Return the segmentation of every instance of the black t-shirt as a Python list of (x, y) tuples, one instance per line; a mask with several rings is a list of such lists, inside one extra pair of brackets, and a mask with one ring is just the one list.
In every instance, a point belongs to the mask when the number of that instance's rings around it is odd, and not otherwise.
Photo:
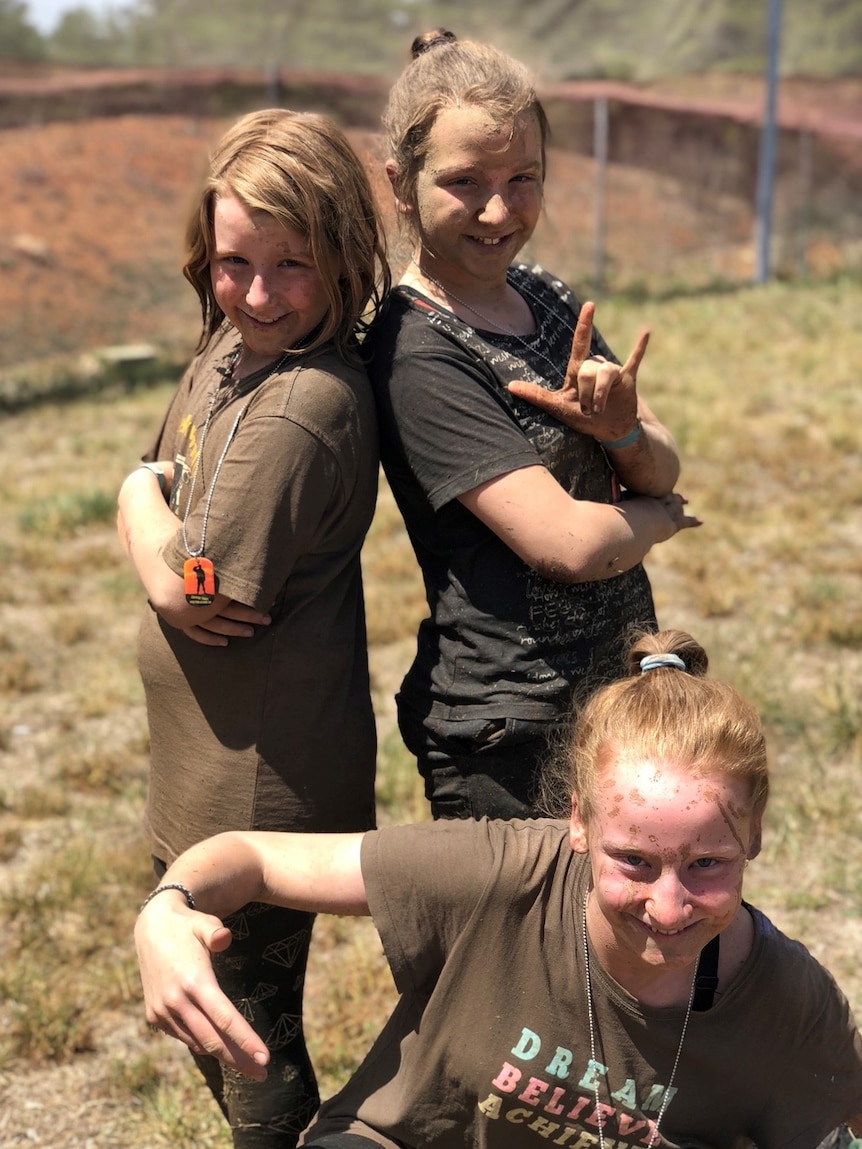
[[(620, 676), (622, 639), (631, 625), (654, 627), (655, 617), (648, 579), (641, 565), (611, 579), (573, 584), (551, 581), (533, 570), (458, 501), (458, 496), (493, 478), (527, 466), (544, 464), (572, 498), (608, 503), (618, 497), (616, 479), (599, 444), (508, 393), (506, 384), (520, 377), (554, 389), (562, 384), (579, 306), (569, 289), (539, 269), (515, 264), (508, 278), (533, 309), (537, 330), (530, 339), (478, 332), (414, 291), (399, 287), (366, 339), (372, 354), (370, 374), (378, 407), (383, 465), (423, 572), (430, 615), (420, 626), (417, 656), (403, 683), (400, 704), (426, 722), (511, 717), (551, 721), (568, 711), (574, 684), (596, 685)], [(597, 332), (592, 351), (614, 358)]]

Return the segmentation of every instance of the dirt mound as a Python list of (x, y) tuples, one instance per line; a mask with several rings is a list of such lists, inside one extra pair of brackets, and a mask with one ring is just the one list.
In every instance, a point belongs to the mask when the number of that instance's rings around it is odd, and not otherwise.
[[(72, 354), (91, 347), (146, 341), (190, 354), (199, 333), (198, 300), (181, 276), (184, 222), (210, 146), (234, 118), (132, 115), (1, 130), (0, 135), (0, 196), (5, 206), (0, 243), (0, 368)], [(697, 249), (707, 226), (714, 232), (720, 214), (730, 240), (727, 265), (734, 275), (745, 276), (750, 223), (747, 206), (736, 202), (706, 207), (688, 202), (675, 182), (617, 165), (608, 184), (607, 268), (624, 268), (631, 279), (662, 269), (668, 253)], [(533, 241), (530, 254), (576, 284), (590, 281), (593, 273), (596, 177), (592, 160), (560, 148), (552, 148), (545, 217)], [(381, 140), (374, 132), (349, 128), (348, 135), (367, 165), (392, 226), (391, 197), (384, 175)], [(403, 257), (392, 227), (395, 268)]]

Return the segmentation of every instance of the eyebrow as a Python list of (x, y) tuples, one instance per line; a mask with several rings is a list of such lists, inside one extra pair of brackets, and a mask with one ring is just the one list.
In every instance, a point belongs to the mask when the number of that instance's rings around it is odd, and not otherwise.
[[(433, 169), (438, 177), (449, 177), (460, 174), (471, 174), (478, 171), (485, 171), (486, 164), (478, 162), (466, 162), (462, 164), (439, 165)], [(514, 167), (514, 174), (527, 171), (542, 173), (542, 168), (541, 158)]]
[[(665, 851), (652, 844), (646, 847), (632, 843), (612, 841), (606, 838), (601, 840), (601, 846), (605, 853), (618, 856), (627, 855), (635, 855), (643, 858), (660, 857)], [(700, 849), (694, 844), (690, 845), (686, 858), (713, 857), (728, 861), (742, 852), (740, 843), (734, 841), (722, 846), (718, 846), (708, 849)]]

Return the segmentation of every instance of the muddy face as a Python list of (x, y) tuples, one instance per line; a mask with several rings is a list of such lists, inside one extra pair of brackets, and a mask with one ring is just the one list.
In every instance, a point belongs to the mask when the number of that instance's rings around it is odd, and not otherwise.
[(680, 969), (690, 966), (706, 943), (731, 923), (741, 905), (743, 872), (747, 859), (755, 852), (760, 830), (752, 817), (744, 783), (717, 773), (692, 778), (688, 765), (664, 760), (610, 763), (598, 774), (595, 813), (587, 826), (574, 808), (570, 833), (574, 850), (590, 853), (594, 887), (590, 913), (591, 937), (624, 966), (636, 970), (640, 966)]

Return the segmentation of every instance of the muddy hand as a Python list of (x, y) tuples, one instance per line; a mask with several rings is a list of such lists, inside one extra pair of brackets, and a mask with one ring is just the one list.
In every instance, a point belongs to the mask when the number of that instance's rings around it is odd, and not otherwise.
[(632, 352), (621, 367), (603, 356), (590, 356), (595, 308), (594, 302), (585, 302), (581, 308), (574, 331), (571, 351), (563, 384), (559, 390), (551, 391), (527, 381), (513, 381), (508, 388), (512, 394), (535, 405), (569, 427), (597, 438), (611, 440), (623, 437), (631, 431), (637, 417), (637, 400), (636, 387), (637, 373), (649, 340), (649, 331), (642, 332)]

